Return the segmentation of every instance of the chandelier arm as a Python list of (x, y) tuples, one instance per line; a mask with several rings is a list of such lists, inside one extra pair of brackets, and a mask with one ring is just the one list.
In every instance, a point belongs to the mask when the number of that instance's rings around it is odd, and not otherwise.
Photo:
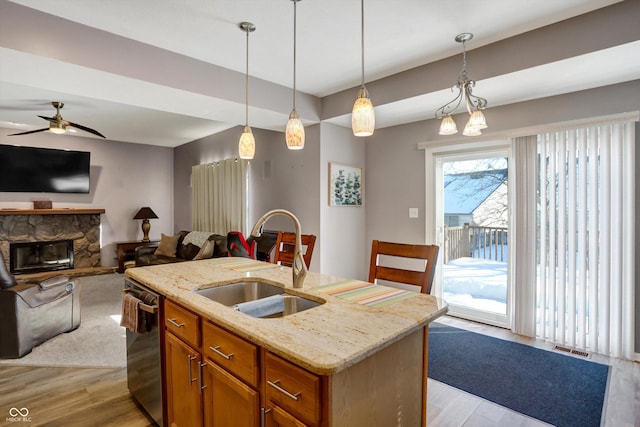
[[(459, 91), (456, 97), (443, 106), (436, 110), (436, 118), (441, 119), (449, 115), (459, 107), (462, 101), (463, 97), (463, 89), (458, 86), (453, 86), (458, 88)], [(455, 106), (453, 108), (452, 106), (455, 102)]]

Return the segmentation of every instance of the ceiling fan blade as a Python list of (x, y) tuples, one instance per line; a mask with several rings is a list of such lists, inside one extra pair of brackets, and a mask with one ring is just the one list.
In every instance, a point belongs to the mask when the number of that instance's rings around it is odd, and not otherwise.
[(50, 122), (57, 122), (57, 119), (54, 117), (50, 117), (52, 118), (48, 117), (39, 115), (36, 116), (39, 117)]
[(104, 135), (99, 132), (95, 130), (82, 125), (77, 124), (72, 122), (66, 121), (68, 126), (71, 126), (93, 134), (97, 136), (99, 136), (106, 139)]
[(10, 136), (23, 135), (35, 133), (40, 132), (47, 131), (50, 129), (48, 128), (44, 128), (42, 129), (34, 130), (18, 133), (7, 135)]

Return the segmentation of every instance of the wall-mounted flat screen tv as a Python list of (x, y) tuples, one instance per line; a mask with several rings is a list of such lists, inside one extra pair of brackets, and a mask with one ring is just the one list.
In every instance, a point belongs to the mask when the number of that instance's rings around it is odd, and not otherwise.
[(90, 152), (6, 145), (0, 145), (0, 192), (34, 192), (57, 193), (90, 193)]

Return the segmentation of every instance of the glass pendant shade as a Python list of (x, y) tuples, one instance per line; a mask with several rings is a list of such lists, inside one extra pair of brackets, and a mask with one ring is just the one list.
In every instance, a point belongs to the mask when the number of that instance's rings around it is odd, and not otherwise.
[(242, 134), (239, 141), (239, 157), (242, 159), (253, 159), (255, 152), (255, 140), (250, 127), (246, 125)]
[(440, 128), (439, 133), (441, 135), (452, 135), (457, 133), (458, 132), (456, 123), (450, 115), (447, 115), (442, 119)]
[(486, 119), (484, 115), (481, 110), (476, 110), (472, 112), (469, 120), (469, 124), (473, 127), (477, 128), (478, 129), (483, 129), (487, 128)]
[(476, 127), (471, 124), (471, 118), (466, 124), (462, 134), (465, 136), (477, 136), (481, 135), (481, 133), (480, 128)]
[(352, 115), (352, 129), (355, 136), (363, 137), (372, 135), (375, 128), (375, 113), (373, 105), (367, 94), (366, 90), (363, 85), (353, 106)]
[(286, 127), (285, 136), (286, 142), (288, 149), (295, 150), (299, 150), (304, 148), (305, 138), (305, 133), (303, 125), (297, 114), (295, 110), (292, 110), (287, 123)]

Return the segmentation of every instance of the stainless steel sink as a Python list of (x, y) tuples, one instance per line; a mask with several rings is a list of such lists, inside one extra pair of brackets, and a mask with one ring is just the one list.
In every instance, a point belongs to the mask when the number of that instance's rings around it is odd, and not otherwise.
[(324, 301), (320, 302), (296, 295), (285, 294), (285, 289), (276, 285), (259, 281), (243, 281), (215, 287), (194, 290), (194, 292), (207, 298), (226, 306), (233, 307), (239, 304), (247, 302), (254, 301), (276, 295), (283, 295), (283, 306), (284, 310), (276, 313), (264, 316), (258, 316), (254, 315), (250, 312), (244, 313), (254, 317), (269, 318), (277, 318), (301, 312), (318, 306), (324, 304)]
[(301, 312), (318, 306), (323, 304), (325, 302), (320, 302), (309, 299), (303, 297), (291, 295), (284, 295), (284, 311), (268, 317), (283, 317), (292, 314)]
[(196, 293), (226, 306), (234, 306), (237, 304), (256, 300), (275, 295), (279, 295), (284, 293), (284, 288), (269, 283), (258, 281), (244, 281), (240, 282), (214, 287), (195, 290)]

